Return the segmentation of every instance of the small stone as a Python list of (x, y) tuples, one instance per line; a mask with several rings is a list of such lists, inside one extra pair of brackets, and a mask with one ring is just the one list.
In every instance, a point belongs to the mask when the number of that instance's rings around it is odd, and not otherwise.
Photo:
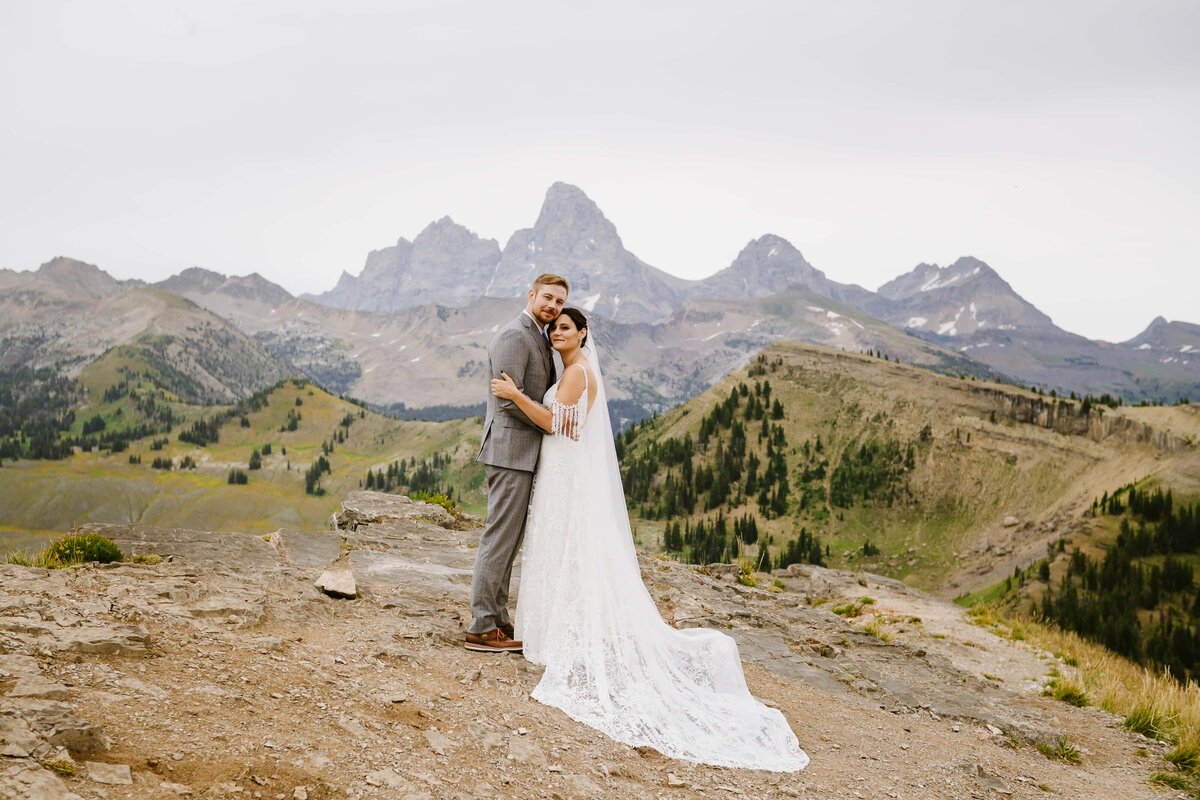
[(672, 787), (682, 787), (687, 785), (685, 781), (672, 772), (667, 773), (667, 786)]
[(528, 734), (529, 730), (523, 727), (519, 727), (517, 730), (518, 735), (524, 736)]
[(404, 788), (407, 784), (403, 777), (390, 768), (386, 768), (366, 774), (365, 778), (366, 782), (372, 786), (396, 789)]
[(192, 788), (186, 785), (176, 783), (164, 782), (160, 784), (160, 788), (164, 791), (171, 792), (179, 796), (191, 796), (193, 792)]
[(995, 775), (990, 773), (981, 765), (975, 763), (974, 768), (976, 777), (980, 779), (989, 789), (1003, 795), (1011, 795), (1014, 791)]
[(172, 760), (177, 762), (183, 760), (184, 756), (183, 753), (176, 752), (171, 755)]
[(547, 770), (552, 773), (562, 773), (563, 769), (561, 765), (550, 765)]
[(111, 764), (88, 761), (85, 765), (89, 778), (94, 782), (111, 785), (129, 785), (133, 783), (130, 769), (128, 765), (118, 764)]
[(529, 738), (518, 735), (514, 735), (509, 738), (507, 759), (524, 764), (544, 765), (548, 763), (545, 754), (536, 742)]
[(454, 748), (455, 743), (443, 734), (435, 730), (426, 730), (425, 735), (431, 749), (438, 755), (446, 755), (446, 752)]
[(961, 728), (962, 729), (960, 724), (956, 723), (952, 725), (952, 731), (956, 733), (961, 732)]
[(292, 795), (293, 800), (308, 800), (308, 793), (305, 786), (298, 786), (294, 788)]

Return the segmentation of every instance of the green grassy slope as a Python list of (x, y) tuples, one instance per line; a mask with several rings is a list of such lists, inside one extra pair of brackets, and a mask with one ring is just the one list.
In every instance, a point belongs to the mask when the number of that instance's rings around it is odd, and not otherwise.
[[(124, 452), (92, 451), (60, 461), (7, 461), (0, 469), (0, 544), (24, 546), (33, 537), (64, 530), (83, 522), (141, 523), (202, 529), (266, 532), (282, 527), (325, 528), (345, 493), (359, 488), (368, 469), (385, 468), (391, 461), (429, 458), (435, 451), (450, 458), (443, 479), (466, 510), (483, 509), (483, 472), (472, 462), (479, 437), (477, 419), (438, 423), (398, 421), (374, 414), (303, 381), (286, 381), (266, 395), (267, 405), (246, 414), (247, 428), (236, 415), (223, 424), (218, 442), (201, 447), (178, 440), (178, 433), (199, 418), (210, 417), (227, 407), (187, 407), (143, 378), (142, 396), (153, 393), (172, 408), (178, 420), (160, 450), (151, 449), (156, 436), (134, 440)], [(146, 366), (114, 354), (83, 375), (92, 402), (77, 415), (76, 426), (97, 413), (113, 428), (137, 419), (136, 403), (128, 396), (104, 403), (104, 389)], [(327, 457), (333, 470), (321, 478), (322, 495), (305, 494), (304, 472), (323, 452), (322, 443), (334, 445)], [(153, 458), (170, 459), (176, 466), (187, 456), (196, 463), (195, 469), (154, 470)], [(248, 470), (252, 450), (272, 445), (259, 470)], [(226, 481), (231, 468), (246, 471), (249, 483), (235, 487)], [(295, 431), (285, 430), (289, 412), (299, 412), (300, 420)]]

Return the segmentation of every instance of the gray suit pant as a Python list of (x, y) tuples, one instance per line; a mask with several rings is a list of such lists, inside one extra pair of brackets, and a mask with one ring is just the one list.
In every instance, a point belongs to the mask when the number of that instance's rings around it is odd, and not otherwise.
[(468, 632), (475, 634), (485, 633), (510, 622), (507, 606), (513, 563), (524, 537), (533, 480), (533, 472), (486, 465), (488, 508), (486, 526), (481, 535), (477, 553), (472, 584), (471, 611), (472, 617)]

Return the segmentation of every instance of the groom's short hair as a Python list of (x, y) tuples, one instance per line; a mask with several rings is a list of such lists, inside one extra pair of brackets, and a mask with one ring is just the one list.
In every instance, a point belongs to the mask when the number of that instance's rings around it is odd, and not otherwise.
[(535, 278), (532, 285), (535, 290), (538, 285), (550, 285), (561, 286), (569, 295), (569, 285), (566, 279), (556, 274), (544, 273)]

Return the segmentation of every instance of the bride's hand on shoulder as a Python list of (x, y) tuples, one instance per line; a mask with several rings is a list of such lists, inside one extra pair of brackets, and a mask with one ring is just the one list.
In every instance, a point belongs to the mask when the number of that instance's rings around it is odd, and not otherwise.
[(491, 380), (491, 390), (493, 395), (502, 399), (513, 400), (520, 394), (520, 390), (512, 379), (507, 373), (502, 371), (499, 378), (495, 378)]

